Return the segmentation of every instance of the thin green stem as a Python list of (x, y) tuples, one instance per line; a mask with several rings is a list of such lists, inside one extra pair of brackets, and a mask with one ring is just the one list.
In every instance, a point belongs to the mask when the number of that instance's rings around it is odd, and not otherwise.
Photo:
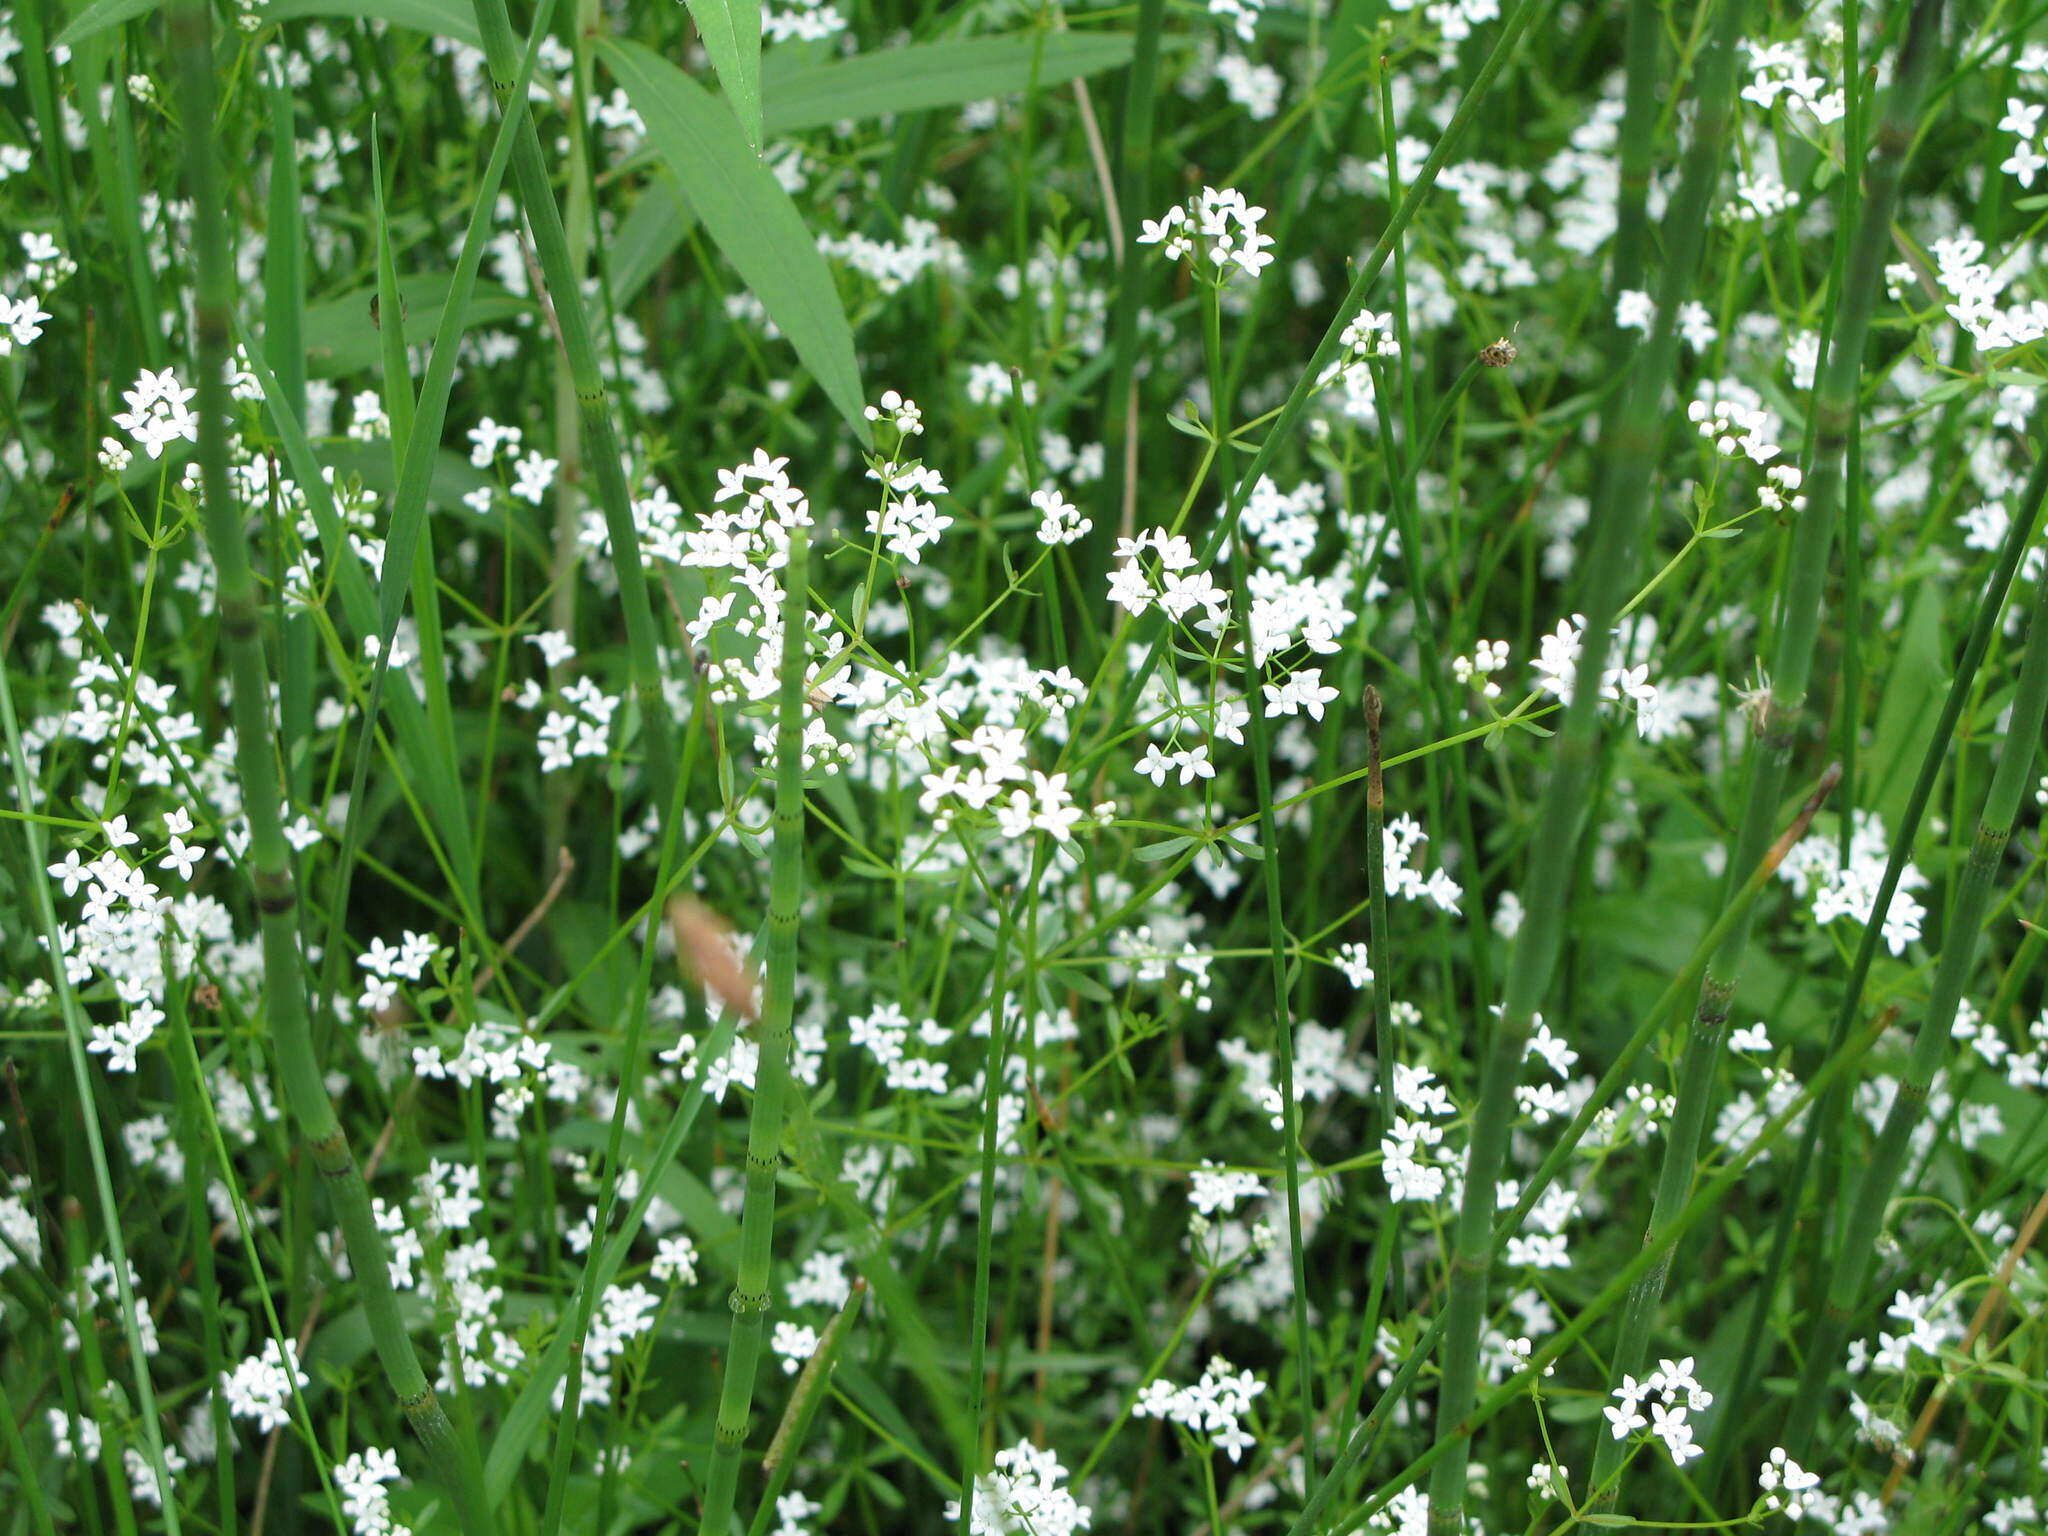
[(368, 1190), (333, 1108), (312, 1043), (296, 918), (298, 899), (281, 813), (281, 776), (274, 748), (264, 650), (265, 608), (251, 568), (242, 515), (227, 475), (226, 433), (230, 412), (225, 370), (230, 332), (231, 272), (213, 142), (194, 127), (214, 122), (214, 66), (210, 7), (182, 0), (168, 16), (177, 58), (190, 194), (194, 200), (197, 283), (194, 306), (201, 501), (208, 548), (216, 568), (216, 606), (230, 666), (237, 773), (248, 823), (249, 877), (261, 923), (265, 1001), (284, 1094), (307, 1155), (328, 1188), (378, 1355), (396, 1399), (425, 1446), (468, 1536), (487, 1536), (494, 1529), (481, 1497), (480, 1468), (474, 1442), (459, 1436), (420, 1366), (391, 1287), (384, 1245), (373, 1218)]
[(1657, 321), (1627, 383), (1616, 415), (1601, 431), (1602, 478), (1595, 504), (1593, 549), (1582, 586), (1585, 622), (1573, 687), (1535, 824), (1543, 829), (1527, 880), (1526, 917), (1515, 938), (1504, 996), (1484, 1055), (1453, 1248), (1436, 1422), (1438, 1443), (1455, 1442), (1435, 1465), (1429, 1490), (1431, 1536), (1452, 1536), (1463, 1528), (1470, 1447), (1463, 1427), (1476, 1397), (1496, 1191), (1515, 1114), (1515, 1096), (1526, 1048), (1561, 949), (1578, 845), (1600, 749), (1598, 707), (1616, 614), (1632, 581), (1636, 545), (1650, 505), (1655, 452), (1662, 437), (1663, 403), (1676, 360), (1678, 310), (1693, 284), (1735, 105), (1734, 43), (1740, 34), (1742, 0), (1724, 0), (1716, 30), (1697, 67), (1693, 136), (1666, 220), (1668, 260), (1659, 285)]
[[(1890, 221), (1905, 152), (1910, 145), (1935, 53), (1941, 0), (1920, 0), (1914, 11), (1870, 164), (1837, 318), (1837, 330), (1814, 402), (1815, 466), (1795, 528), (1779, 600), (1779, 629), (1765, 698), (1746, 755), (1747, 798), (1729, 863), (1730, 873), (1747, 867), (1770, 839), (1792, 753), (1798, 741), (1844, 480), (1847, 441), (1860, 393), (1864, 345), (1891, 243)], [(1676, 1107), (1669, 1123), (1648, 1228), (1652, 1236), (1680, 1208), (1693, 1180), (1750, 925), (1744, 921), (1730, 934), (1705, 975), (1680, 1064)], [(1610, 1368), (1611, 1386), (1642, 1372), (1671, 1264), (1667, 1261), (1648, 1269), (1624, 1313), (1620, 1337)], [(1620, 1489), (1619, 1460), (1626, 1443), (1601, 1436), (1589, 1476), (1600, 1491), (1586, 1503), (1595, 1513), (1610, 1508)]]
[(809, 527), (793, 518), (786, 523), (787, 559), (783, 572), (773, 823), (765, 996), (759, 1027), (759, 1057), (749, 1123), (739, 1268), (730, 1300), (733, 1315), (700, 1530), (711, 1536), (726, 1536), (731, 1522), (741, 1451), (746, 1439), (759, 1357), (771, 1295), (772, 1238), (790, 1050), (804, 867), (804, 725), (808, 630)]
[[(1857, 1311), (1877, 1258), (1886, 1211), (1907, 1159), (1911, 1137), (1925, 1113), (1927, 1097), (1952, 1048), (1952, 1026), (1984, 943), (1988, 909), (2023, 795), (2030, 786), (2044, 721), (2048, 721), (2048, 580), (2038, 585), (2007, 735), (1985, 798), (1945, 933), (1926, 1014), (1912, 1039), (1907, 1065), (1874, 1146), (1866, 1160), (1832, 1269), (1824, 1307), (1813, 1321), (1807, 1353), (1782, 1442), (1796, 1459), (1810, 1442), (1847, 1327)], [(1884, 920), (1880, 909), (1870, 917), (1873, 929)]]

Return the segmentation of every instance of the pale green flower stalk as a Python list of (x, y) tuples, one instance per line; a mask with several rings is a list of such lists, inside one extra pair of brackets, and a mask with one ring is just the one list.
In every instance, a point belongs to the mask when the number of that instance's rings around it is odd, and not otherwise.
[(248, 869), (261, 923), (265, 1004), (283, 1092), (309, 1158), (322, 1177), (340, 1226), (376, 1352), (405, 1416), (423, 1442), (467, 1536), (488, 1536), (494, 1528), (482, 1498), (481, 1465), (473, 1440), (458, 1434), (418, 1361), (391, 1286), (384, 1244), (373, 1220), (368, 1190), (328, 1096), (313, 1046), (297, 930), (297, 894), (282, 824), (280, 772), (272, 736), (264, 645), (265, 611), (249, 561), (248, 542), (228, 481), (225, 432), (231, 411), (225, 376), (230, 330), (230, 274), (223, 200), (212, 141), (196, 127), (216, 121), (211, 13), (206, 4), (183, 0), (169, 14), (195, 218), (198, 451), (206, 541), (217, 570), (217, 611), (231, 676), (237, 774), (249, 828)]
[[(1990, 902), (2014, 824), (2031, 784), (2039, 742), (2048, 713), (2048, 579), (2039, 583), (2006, 736), (1947, 923), (1926, 1014), (1912, 1042), (1908, 1064), (1865, 1168), (1832, 1266), (1825, 1305), (1815, 1319), (1783, 1442), (1795, 1459), (1806, 1451), (1848, 1328), (1875, 1266), (1885, 1215), (1935, 1078), (1948, 1062), (1955, 1017), (1981, 950)], [(1882, 911), (1872, 912), (1872, 927), (1882, 922)]]
[[(1382, 699), (1376, 687), (1367, 684), (1364, 697), (1368, 742), (1367, 816), (1367, 863), (1370, 909), (1368, 958), (1373, 974), (1373, 1020), (1379, 1136), (1391, 1135), (1396, 1112), (1394, 1074), (1398, 1059), (1392, 1031), (1391, 922), (1385, 887), (1385, 809), (1382, 761)], [(1389, 1221), (1380, 1240), (1387, 1247), (1384, 1255), (1375, 1254), (1374, 1293), (1384, 1283), (1391, 1289), (1391, 1304), (1397, 1313), (1404, 1310), (1395, 1223)], [(1371, 1351), (1373, 1326), (1377, 1324), (1377, 1306), (1371, 1306), (1367, 1329), (1361, 1335), (1361, 1352)]]
[[(1729, 865), (1729, 879), (1750, 866), (1771, 837), (1804, 710), (1832, 543), (1843, 492), (1849, 431), (1857, 409), (1868, 324), (1882, 285), (1897, 189), (1932, 69), (1939, 29), (1940, 0), (1919, 0), (1912, 13), (1872, 153), (1838, 305), (1836, 332), (1813, 404), (1814, 458), (1805, 507), (1796, 521), (1779, 604), (1780, 625), (1769, 671), (1769, 693), (1760, 708), (1747, 757), (1748, 793)], [(1696, 1174), (1698, 1154), (1751, 923), (1738, 922), (1706, 970), (1681, 1062), (1676, 1108), (1669, 1125), (1649, 1222), (1654, 1237), (1683, 1205)], [(1630, 1298), (1610, 1372), (1611, 1386), (1642, 1373), (1674, 1252), (1667, 1248), (1664, 1259), (1647, 1270)], [(1611, 1508), (1619, 1492), (1622, 1460), (1630, 1443), (1602, 1434), (1593, 1460), (1588, 1508)]]
[(1436, 1421), (1438, 1441), (1456, 1440), (1434, 1465), (1428, 1487), (1432, 1536), (1450, 1536), (1462, 1530), (1470, 1450), (1468, 1418), (1476, 1398), (1497, 1190), (1515, 1112), (1515, 1093), (1538, 1008), (1547, 993), (1561, 944), (1579, 840), (1600, 749), (1599, 688), (1651, 498), (1655, 452), (1663, 434), (1663, 405), (1677, 356), (1677, 312), (1692, 288), (1735, 105), (1734, 45), (1741, 27), (1743, 0), (1727, 0), (1697, 64), (1693, 136), (1666, 220), (1668, 258), (1659, 286), (1656, 324), (1635, 363), (1617, 410), (1601, 437), (1603, 473), (1592, 522), (1595, 538), (1583, 588), (1584, 629), (1572, 697), (1553, 749), (1554, 759), (1535, 825), (1544, 829), (1528, 877), (1527, 917), (1516, 935), (1508, 966), (1505, 994), (1484, 1056), (1453, 1243)]
[(788, 559), (783, 571), (782, 652), (780, 662), (765, 996), (759, 1028), (759, 1057), (749, 1123), (739, 1265), (730, 1301), (733, 1315), (700, 1530), (710, 1536), (726, 1536), (732, 1516), (741, 1449), (745, 1441), (770, 1296), (773, 1221), (789, 1062), (799, 914), (803, 883), (804, 819), (803, 745), (807, 648), (808, 527), (793, 520), (788, 526)]

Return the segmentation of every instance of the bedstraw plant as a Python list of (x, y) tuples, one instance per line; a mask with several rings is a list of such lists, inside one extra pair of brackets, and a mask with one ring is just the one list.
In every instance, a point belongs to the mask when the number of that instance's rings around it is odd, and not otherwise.
[(2048, 1510), (2047, 955), (2048, 5), (1677, 0), (977, 0), (953, 6), (738, 0), (0, 0), (0, 1536), (627, 1532), (1559, 1536), (1584, 1528), (2026, 1534)]

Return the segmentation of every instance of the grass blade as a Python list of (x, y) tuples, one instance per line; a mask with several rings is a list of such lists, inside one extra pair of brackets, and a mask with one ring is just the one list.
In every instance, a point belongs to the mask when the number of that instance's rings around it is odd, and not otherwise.
[(870, 441), (852, 335), (831, 273), (789, 196), (749, 146), (730, 112), (691, 78), (642, 46), (605, 38), (597, 50), (646, 123), (648, 141), (682, 189), (708, 233), (789, 340), (801, 360), (863, 443)]

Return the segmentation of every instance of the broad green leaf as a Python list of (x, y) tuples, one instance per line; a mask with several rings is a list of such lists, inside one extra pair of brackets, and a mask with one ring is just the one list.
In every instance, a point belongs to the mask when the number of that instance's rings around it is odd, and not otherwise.
[(1047, 87), (1130, 63), (1136, 39), (1124, 33), (1025, 32), (872, 51), (839, 61), (776, 71), (772, 54), (765, 90), (767, 126), (771, 133), (790, 133), (846, 120), (950, 106), (1024, 92), (1036, 81)]
[(708, 232), (864, 444), (870, 437), (851, 333), (832, 275), (791, 199), (748, 144), (732, 112), (686, 74), (643, 47), (614, 39), (603, 39), (597, 49), (646, 125), (649, 144), (674, 176)]
[(764, 139), (761, 86), (761, 8), (759, 0), (687, 0), (687, 5), (727, 99), (750, 145), (758, 152)]
[(648, 184), (617, 232), (606, 244), (606, 257), (610, 264), (612, 302), (621, 309), (630, 304), (683, 242), (694, 219), (673, 187), (659, 179)]
[(400, 27), (451, 37), (480, 48), (481, 41), (471, 8), (460, 0), (272, 0), (265, 13), (271, 21), (316, 17), (333, 17), (381, 20)]
[(72, 20), (55, 39), (56, 46), (69, 47), (155, 10), (163, 0), (98, 0)]

